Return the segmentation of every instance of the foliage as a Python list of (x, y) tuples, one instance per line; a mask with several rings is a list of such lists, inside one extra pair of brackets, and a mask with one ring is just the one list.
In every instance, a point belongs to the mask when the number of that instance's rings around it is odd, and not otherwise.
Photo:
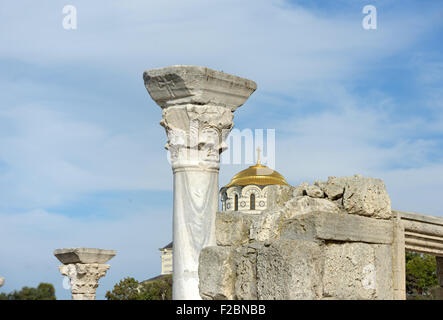
[(438, 284), (436, 272), (436, 260), (434, 256), (413, 252), (406, 252), (406, 292), (409, 300), (414, 300), (433, 299), (433, 290)]
[(172, 300), (172, 275), (166, 275), (159, 278), (142, 282), (141, 283), (134, 279), (129, 277), (125, 278), (115, 285), (112, 291), (108, 291), (105, 296), (109, 300)]
[(52, 284), (48, 283), (40, 283), (37, 288), (24, 287), (19, 291), (14, 291), (8, 294), (2, 293), (0, 295), (0, 300), (56, 300), (55, 290)]

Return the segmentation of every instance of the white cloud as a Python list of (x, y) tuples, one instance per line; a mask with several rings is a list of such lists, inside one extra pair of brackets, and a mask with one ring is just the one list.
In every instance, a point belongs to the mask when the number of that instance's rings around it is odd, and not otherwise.
[(3, 45), (0, 51), (1, 55), (45, 65), (72, 63), (100, 66), (139, 76), (145, 68), (176, 64), (200, 64), (245, 76), (258, 81), (260, 89), (287, 92), (318, 82), (324, 83), (357, 75), (367, 69), (373, 63), (407, 48), (432, 26), (436, 18), (429, 13), (428, 20), (411, 12), (386, 12), (384, 21), (374, 33), (361, 28), (361, 10), (354, 12), (322, 14), (311, 12), (297, 5), (287, 6), (285, 1), (227, 1), (211, 2), (194, 0), (190, 1), (138, 1), (110, 3), (106, 1), (77, 1), (79, 27), (74, 31), (67, 31), (62, 28), (62, 6), (52, 1), (29, 2), (24, 12), (22, 4), (9, 3), (0, 17), (1, 23), (7, 26), (0, 35)]
[[(161, 130), (155, 131), (160, 137), (153, 137), (150, 131), (119, 132), (115, 133), (97, 123), (77, 120), (52, 109), (36, 105), (10, 108), (0, 113), (0, 123), (9, 125), (11, 130), (0, 135), (0, 158), (6, 167), (1, 174), (0, 184), (2, 204), (30, 208), (52, 206), (75, 200), (79, 195), (102, 190), (170, 190), (172, 181), (170, 167), (162, 149), (165, 138)], [(149, 138), (156, 142), (149, 142)]]

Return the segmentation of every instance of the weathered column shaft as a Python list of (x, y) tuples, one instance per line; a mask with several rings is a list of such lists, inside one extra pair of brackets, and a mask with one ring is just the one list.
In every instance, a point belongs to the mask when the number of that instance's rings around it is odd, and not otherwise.
[(174, 66), (165, 68), (149, 70), (144, 73), (145, 86), (153, 100), (163, 109), (161, 125), (165, 128), (168, 139), (166, 147), (170, 152), (171, 162), (174, 176), (173, 261), (173, 299), (200, 299), (198, 284), (198, 260), (201, 249), (207, 246), (215, 245), (215, 216), (218, 205), (218, 175), (221, 152), (226, 148), (224, 142), (233, 126), (233, 114), (236, 108), (243, 104), (256, 88), (256, 84), (252, 81), (202, 67), (190, 66)]
[[(198, 260), (201, 249), (207, 246), (212, 246), (216, 244), (215, 235), (215, 215), (211, 213), (217, 211), (218, 171), (204, 171), (196, 169), (183, 169), (174, 171), (174, 185), (176, 185), (174, 196), (174, 210), (173, 233), (174, 244), (173, 253), (174, 287), (174, 298), (179, 299), (200, 299), (198, 288)], [(191, 185), (187, 188), (184, 188), (185, 185)], [(199, 182), (191, 184), (190, 181)]]
[[(198, 258), (202, 248), (216, 244), (215, 237), (215, 215), (218, 203), (218, 183), (219, 157), (224, 139), (232, 127), (233, 114), (228, 108), (217, 106), (186, 105), (172, 107), (163, 110), (163, 119), (161, 123), (165, 128), (168, 136), (167, 147), (170, 151), (174, 178), (173, 260), (173, 299), (200, 299), (198, 287)], [(188, 129), (182, 130), (186, 125), (188, 125)]]

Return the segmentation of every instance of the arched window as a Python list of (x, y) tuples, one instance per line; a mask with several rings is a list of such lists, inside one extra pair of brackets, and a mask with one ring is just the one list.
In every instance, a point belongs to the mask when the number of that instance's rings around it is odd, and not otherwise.
[(236, 211), (238, 211), (238, 196), (239, 195), (235, 194), (235, 198), (234, 209)]
[(227, 194), (225, 191), (222, 195), (221, 199), (222, 205), (222, 210), (225, 211), (227, 210)]
[(253, 193), (251, 193), (250, 198), (250, 210), (255, 210), (255, 194)]

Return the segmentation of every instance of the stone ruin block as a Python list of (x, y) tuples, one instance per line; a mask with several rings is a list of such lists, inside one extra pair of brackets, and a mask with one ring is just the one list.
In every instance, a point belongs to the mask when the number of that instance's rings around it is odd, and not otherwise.
[(305, 214), (295, 215), (293, 219), (287, 220), (283, 222), (280, 233), (281, 238), (298, 239), (308, 239), (321, 241), (326, 240), (332, 241), (355, 242), (360, 242), (380, 244), (390, 244), (393, 240), (393, 222), (389, 220), (384, 220), (369, 218), (362, 216), (351, 215), (343, 212), (321, 212), (315, 211)]
[(257, 252), (257, 295), (260, 300), (272, 300), (317, 299), (322, 298), (322, 270), (323, 266), (322, 249), (320, 245), (311, 241), (282, 239), (273, 241)]
[(382, 219), (391, 219), (391, 202), (383, 181), (379, 179), (371, 178), (364, 178), (360, 175), (356, 175), (351, 177), (343, 177), (337, 178), (333, 177), (329, 177), (327, 182), (322, 185), (323, 190), (328, 199), (337, 201), (349, 214), (354, 214), (372, 217)]
[(199, 269), (199, 289), (201, 297), (208, 300), (218, 300), (235, 299), (234, 290), (235, 283), (236, 267), (234, 259), (234, 249), (230, 247), (223, 247), (213, 246), (202, 249), (199, 258), (199, 265), (204, 267)]
[(323, 285), (323, 298), (336, 299), (393, 299), (392, 268), (390, 249), (390, 245), (381, 245), (362, 243), (331, 243), (325, 245), (324, 254)]
[(249, 242), (249, 232), (252, 221), (258, 216), (254, 215), (247, 214), (240, 212), (227, 211), (223, 212), (217, 212), (216, 221), (216, 235), (217, 245), (222, 246), (226, 246), (241, 245), (245, 244)]
[(303, 183), (296, 187), (272, 186), (268, 193), (268, 209), (259, 214), (247, 214), (236, 212), (217, 212), (216, 227), (217, 246), (204, 248), (201, 253), (199, 270), (200, 284), (200, 295), (205, 299), (390, 299), (394, 298), (393, 261), (394, 221), (392, 217), (389, 197), (381, 180), (356, 176), (351, 177), (329, 178), (327, 182)]

